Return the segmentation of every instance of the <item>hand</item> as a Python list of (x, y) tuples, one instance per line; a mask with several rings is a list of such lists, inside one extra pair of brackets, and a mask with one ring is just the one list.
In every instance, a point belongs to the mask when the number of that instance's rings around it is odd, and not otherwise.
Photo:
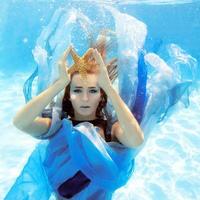
[(95, 59), (97, 64), (99, 65), (100, 69), (100, 71), (98, 79), (99, 86), (103, 89), (106, 90), (106, 88), (112, 85), (111, 81), (110, 81), (106, 66), (104, 63), (104, 62), (99, 52), (95, 49), (94, 51), (93, 49), (93, 55)]
[(66, 59), (71, 50), (72, 46), (70, 45), (63, 53), (59, 60), (58, 61), (59, 77), (59, 81), (61, 81), (64, 85), (68, 85), (70, 81), (71, 80), (70, 75), (68, 72), (67, 62)]

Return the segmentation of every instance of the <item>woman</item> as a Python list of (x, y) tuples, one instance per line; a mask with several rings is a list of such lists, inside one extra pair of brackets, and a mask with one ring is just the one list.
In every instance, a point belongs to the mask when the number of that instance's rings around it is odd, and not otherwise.
[[(142, 143), (144, 138), (142, 130), (131, 112), (112, 86), (105, 64), (99, 52), (95, 49), (89, 49), (84, 56), (80, 58), (70, 46), (63, 54), (58, 63), (59, 71), (59, 79), (46, 90), (34, 98), (19, 111), (14, 118), (13, 122), (16, 127), (34, 137), (49, 140), (43, 147), (39, 148), (39, 153), (36, 152), (29, 160), (27, 166), (34, 168), (34, 165), (29, 163), (36, 158), (41, 157), (41, 161), (35, 162), (40, 164), (40, 174), (33, 178), (30, 174), (30, 167), (26, 167), (5, 199), (10, 199), (14, 197), (17, 199), (33, 198), (48, 199), (52, 190), (58, 199), (64, 198), (83, 199), (111, 199), (113, 192), (127, 182), (133, 170), (133, 158), (129, 156), (131, 151)], [(53, 114), (52, 119), (47, 117), (40, 117), (43, 110), (62, 89), (66, 89), (62, 104), (62, 110), (66, 117), (62, 120), (58, 118), (55, 121), (55, 114)], [(106, 120), (103, 119), (102, 110), (107, 101), (107, 97), (110, 99), (116, 112), (118, 120), (111, 126), (111, 138), (106, 133)], [(66, 67), (66, 58), (70, 52), (74, 61), (74, 65), (68, 69)], [(24, 186), (27, 181), (27, 176), (30, 183), (29, 187)], [(45, 184), (48, 188), (48, 192), (44, 191)], [(111, 142), (108, 146), (104, 140)], [(41, 187), (41, 182), (45, 182)], [(20, 194), (19, 190), (24, 190)], [(41, 153), (41, 149), (45, 151)], [(18, 189), (23, 187), (25, 189)]]

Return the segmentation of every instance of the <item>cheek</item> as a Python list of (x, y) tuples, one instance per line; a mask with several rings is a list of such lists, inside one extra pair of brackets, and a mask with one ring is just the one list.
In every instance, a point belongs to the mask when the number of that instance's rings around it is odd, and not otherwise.
[(74, 107), (78, 106), (80, 103), (79, 97), (78, 96), (74, 94), (70, 94), (70, 100), (73, 106)]
[(101, 100), (101, 95), (100, 94), (95, 96), (94, 95), (92, 103), (96, 105), (98, 105)]
[(74, 101), (75, 100), (77, 99), (77, 95), (73, 94), (70, 94), (70, 100)]

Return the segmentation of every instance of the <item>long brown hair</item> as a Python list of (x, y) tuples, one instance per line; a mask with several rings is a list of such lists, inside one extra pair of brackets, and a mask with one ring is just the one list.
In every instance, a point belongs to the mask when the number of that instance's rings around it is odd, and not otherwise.
[[(70, 100), (70, 85), (69, 83), (65, 89), (64, 96), (62, 102), (62, 114), (61, 118), (68, 118), (69, 115), (72, 118), (74, 118), (74, 110), (72, 104)], [(106, 52), (112, 47), (112, 43), (110, 42), (106, 42), (106, 37), (104, 33), (104, 39), (101, 38), (101, 40), (94, 43), (91, 42), (91, 48), (96, 48), (101, 55), (105, 63), (106, 59)], [(117, 60), (118, 59), (114, 58), (106, 65), (109, 77), (112, 83), (113, 83), (117, 76)], [(97, 118), (102, 118), (104, 117), (103, 110), (107, 103), (107, 96), (105, 92), (101, 87), (100, 89), (101, 97), (101, 101), (100, 101), (96, 111), (96, 114)], [(96, 73), (99, 71), (99, 67), (98, 66), (94, 64), (94, 66), (89, 70), (87, 70), (87, 74)], [(79, 72), (75, 72), (71, 74), (71, 81), (73, 76), (73, 75)], [(91, 56), (86, 59), (91, 60)]]

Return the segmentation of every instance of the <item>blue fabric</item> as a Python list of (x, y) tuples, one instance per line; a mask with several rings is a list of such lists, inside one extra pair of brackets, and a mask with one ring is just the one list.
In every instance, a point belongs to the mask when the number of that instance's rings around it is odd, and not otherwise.
[(25, 82), (23, 88), (23, 90), (25, 101), (26, 102), (30, 101), (32, 98), (32, 85), (35, 78), (36, 77), (38, 76), (38, 66), (37, 66), (33, 73), (31, 75)]
[(146, 88), (147, 80), (147, 67), (144, 60), (144, 52), (142, 51), (141, 50), (138, 62), (138, 70), (137, 74), (138, 78), (138, 83), (136, 95), (135, 101), (131, 111), (134, 115), (139, 124), (140, 124), (143, 118), (143, 116), (144, 112), (148, 97), (147, 96)]
[[(127, 148), (120, 144), (115, 142), (106, 142), (97, 131), (99, 129), (88, 122), (81, 123), (73, 127), (71, 121), (67, 119), (63, 119), (62, 124), (58, 131), (48, 140), (42, 141), (36, 148), (30, 157), (22, 172), (5, 198), (6, 200), (17, 199), (23, 200), (24, 199), (49, 199), (52, 194), (58, 195), (58, 187), (67, 180), (74, 176), (77, 172), (82, 171), (84, 175), (90, 179), (91, 183), (72, 198), (75, 199), (89, 199), (93, 197), (96, 199), (111, 199), (113, 192), (118, 188), (126, 184), (133, 172), (134, 168), (134, 150)], [(100, 191), (100, 197), (98, 196)]]
[(78, 171), (73, 177), (67, 180), (59, 186), (58, 190), (57, 188), (59, 195), (66, 198), (72, 198), (74, 196), (89, 185), (91, 181), (91, 180), (80, 171)]

